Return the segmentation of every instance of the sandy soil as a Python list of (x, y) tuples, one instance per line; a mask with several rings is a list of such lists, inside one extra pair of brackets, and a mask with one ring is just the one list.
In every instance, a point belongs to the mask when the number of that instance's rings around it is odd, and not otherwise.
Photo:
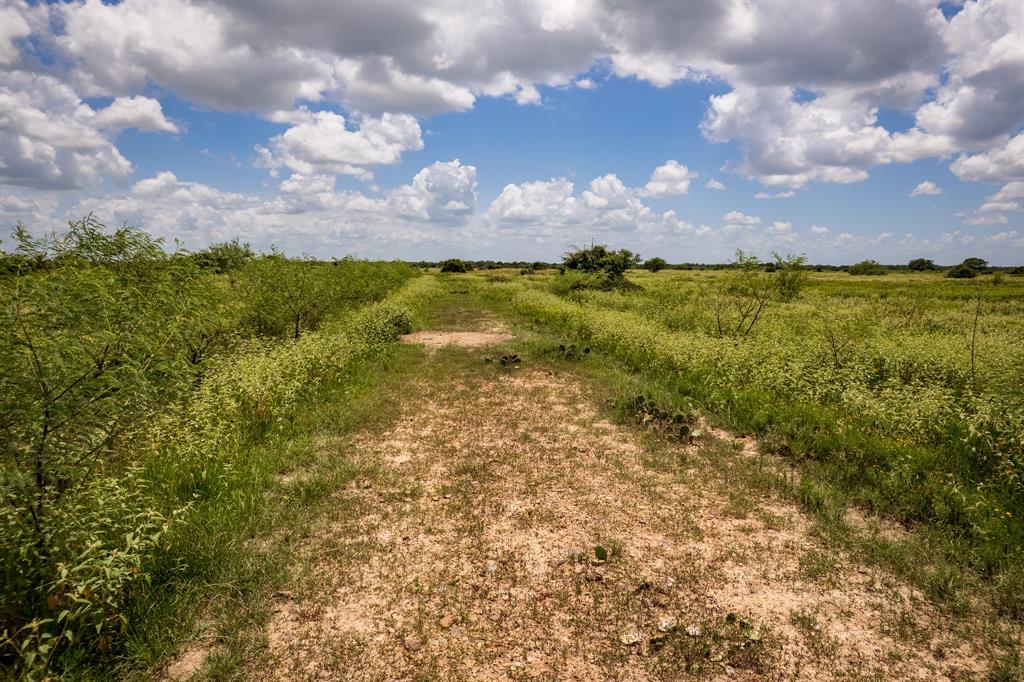
[[(256, 679), (437, 680), (910, 679), (977, 678), (987, 658), (944, 629), (941, 618), (918, 593), (876, 569), (860, 567), (813, 536), (810, 522), (794, 507), (765, 495), (740, 505), (706, 455), (708, 444), (660, 446), (635, 430), (602, 419), (584, 384), (574, 377), (529, 367), (516, 371), (473, 368), (442, 381), (424, 379), (408, 389), (398, 422), (388, 433), (368, 432), (323, 444), (326, 457), (351, 458), (383, 473), (336, 492), (339, 513), (310, 531), (294, 571), (294, 584), (279, 600), (267, 629), (268, 655), (245, 673)], [(735, 442), (735, 457), (759, 457), (748, 442)], [(448, 334), (445, 342), (480, 342), (481, 334)], [(438, 336), (423, 332), (418, 343)]]

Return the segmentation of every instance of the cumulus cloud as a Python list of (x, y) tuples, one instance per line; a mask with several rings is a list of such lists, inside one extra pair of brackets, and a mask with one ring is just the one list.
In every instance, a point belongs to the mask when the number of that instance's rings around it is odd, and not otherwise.
[(738, 211), (731, 211), (722, 216), (722, 222), (726, 224), (747, 225), (756, 225), (761, 223), (762, 221), (760, 217), (747, 215)]
[(114, 132), (132, 128), (142, 131), (179, 133), (177, 126), (165, 118), (159, 101), (152, 98), (140, 96), (118, 97), (108, 106), (96, 112), (92, 122), (99, 128)]
[(725, 184), (720, 181), (713, 178), (708, 180), (708, 181), (705, 185), (706, 188), (716, 190), (725, 190), (726, 188)]
[(824, 226), (820, 226), (816, 224), (811, 224), (810, 231), (812, 235), (821, 236), (830, 234), (830, 228)]
[[(770, 186), (800, 187), (810, 182), (859, 182), (873, 166), (957, 153), (964, 177), (1008, 174), (979, 166), (1024, 123), (1024, 52), (1020, 48), (1022, 12), (1011, 2), (969, 2), (948, 21), (932, 3), (759, 3), (718, 0), (709, 2), (626, 5), (617, 2), (456, 4), (435, 0), (412, 3), (282, 3), (167, 0), (160, 2), (84, 0), (33, 8), (20, 1), (3, 9), (0, 64), (18, 61), (18, 42), (30, 31), (62, 61), (80, 95), (125, 97), (138, 96), (151, 83), (196, 103), (223, 110), (269, 112), (316, 101), (379, 119), (386, 113), (424, 115), (471, 108), (479, 96), (508, 97), (525, 106), (543, 101), (542, 86), (597, 87), (596, 80), (580, 76), (599, 64), (618, 76), (639, 78), (661, 88), (683, 79), (718, 79), (731, 89), (710, 99), (703, 129), (709, 140), (736, 142), (743, 155), (735, 169)], [(895, 108), (913, 116), (913, 128), (892, 132), (878, 121), (880, 107)]]
[(773, 193), (759, 192), (754, 195), (754, 198), (760, 200), (785, 199), (795, 196), (796, 192), (792, 190)]
[(998, 145), (988, 151), (971, 155), (961, 155), (949, 167), (961, 180), (995, 182), (1019, 179), (1024, 178), (1024, 133), (1019, 133), (1004, 144)]
[(436, 162), (418, 172), (411, 183), (391, 191), (388, 197), (388, 206), (399, 216), (443, 224), (461, 224), (475, 211), (476, 197), (476, 170), (475, 166), (463, 165), (456, 159), (449, 162)]
[(910, 193), (910, 197), (933, 196), (943, 194), (943, 190), (934, 183), (926, 180), (919, 183)]
[(30, 187), (56, 189), (75, 189), (98, 184), (106, 177), (123, 180), (132, 169), (130, 162), (121, 154), (108, 134), (99, 128), (96, 111), (81, 101), (71, 88), (49, 75), (17, 71), (5, 74), (0, 86), (0, 183)]
[(305, 109), (293, 112), (280, 112), (273, 115), (274, 121), (295, 123), (288, 130), (270, 140), (270, 148), (257, 147), (261, 165), (274, 168), (283, 165), (300, 174), (311, 175), (335, 173), (353, 175), (362, 179), (371, 179), (373, 174), (365, 166), (396, 164), (404, 152), (423, 149), (422, 132), (415, 117), (401, 114), (385, 114), (379, 118), (363, 118), (358, 128), (350, 129), (343, 115), (328, 111), (311, 112)]
[(648, 182), (640, 192), (640, 196), (659, 198), (678, 196), (688, 193), (691, 182), (698, 174), (691, 171), (685, 166), (674, 160), (670, 160), (656, 168), (652, 173)]

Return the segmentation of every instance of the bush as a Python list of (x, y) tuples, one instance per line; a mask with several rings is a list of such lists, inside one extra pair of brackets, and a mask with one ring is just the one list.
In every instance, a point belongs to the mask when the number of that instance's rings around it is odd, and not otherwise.
[(774, 262), (768, 264), (774, 266), (772, 270), (776, 273), (776, 292), (779, 299), (785, 302), (793, 301), (799, 296), (806, 282), (808, 276), (807, 267), (807, 260), (805, 256), (786, 255), (785, 257), (773, 252)]
[(466, 273), (471, 269), (469, 265), (460, 259), (448, 259), (441, 264), (440, 268), (440, 272), (445, 273)]
[(213, 270), (216, 274), (230, 273), (240, 269), (256, 257), (248, 243), (242, 244), (236, 239), (229, 242), (225, 242), (212, 244), (205, 249), (194, 254), (195, 261), (200, 268)]
[(946, 275), (947, 278), (964, 279), (968, 279), (977, 277), (977, 271), (965, 265), (961, 264), (949, 270)]
[(654, 257), (646, 260), (643, 264), (643, 268), (651, 272), (657, 272), (667, 267), (668, 264), (666, 260), (660, 257)]
[(938, 269), (932, 260), (924, 258), (916, 258), (908, 262), (908, 269), (914, 271), (930, 271)]
[(552, 285), (556, 290), (573, 290), (583, 288), (609, 289), (626, 286), (630, 286), (625, 279), (625, 271), (640, 264), (640, 256), (624, 249), (613, 251), (602, 245), (593, 245), (588, 248), (575, 250), (566, 254), (563, 259), (561, 281)]
[(165, 254), (160, 241), (127, 226), (110, 234), (91, 216), (70, 224), (66, 234), (33, 239), (20, 226), (13, 234), (23, 263), (46, 263), (44, 267), (16, 273), (0, 291), (0, 415), (0, 454), (0, 562), (4, 565), (0, 623), (0, 656), (17, 655), (31, 666), (48, 667), (55, 654), (72, 643), (88, 643), (103, 651), (123, 623), (122, 607), (134, 584), (144, 579), (142, 568), (170, 521), (149, 507), (132, 461), (119, 459), (115, 448), (159, 405), (186, 393), (196, 375), (192, 359), (193, 342), (205, 333), (203, 325), (216, 310), (215, 290), (190, 257)]
[(345, 307), (353, 307), (378, 300), (415, 273), (412, 267), (402, 263), (374, 263), (348, 258), (327, 264), (307, 258), (293, 259), (276, 252), (248, 263), (239, 277), (243, 309), (243, 324), (256, 335), (262, 336), (298, 338), (303, 332), (318, 329), (330, 311)]
[(886, 271), (877, 261), (868, 259), (857, 263), (848, 268), (849, 274), (854, 275), (881, 276), (886, 274)]

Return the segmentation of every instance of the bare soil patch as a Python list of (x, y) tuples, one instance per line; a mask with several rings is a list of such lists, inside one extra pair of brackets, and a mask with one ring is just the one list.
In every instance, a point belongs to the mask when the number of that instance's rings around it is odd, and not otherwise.
[(505, 332), (483, 331), (422, 331), (403, 335), (400, 339), (402, 343), (425, 345), (428, 350), (435, 350), (447, 346), (453, 346), (466, 348), (485, 347), (501, 344), (513, 338), (511, 334)]
[[(587, 387), (574, 377), (530, 367), (517, 372), (474, 366), (452, 376), (422, 378), (409, 387), (397, 424), (386, 433), (363, 432), (331, 454), (380, 468), (381, 476), (336, 492), (341, 512), (307, 533), (291, 591), (280, 600), (267, 629), (268, 655), (248, 672), (260, 679), (416, 680), (595, 679), (955, 679), (982, 676), (986, 656), (979, 643), (944, 629), (941, 616), (917, 593), (876, 569), (863, 569), (813, 535), (810, 522), (793, 506), (765, 495), (738, 509), (720, 474), (709, 467), (698, 446), (651, 446), (636, 431), (602, 419)], [(471, 333), (495, 344), (498, 333)], [(654, 456), (664, 464), (656, 469), (644, 465)], [(466, 332), (446, 335), (465, 341)]]

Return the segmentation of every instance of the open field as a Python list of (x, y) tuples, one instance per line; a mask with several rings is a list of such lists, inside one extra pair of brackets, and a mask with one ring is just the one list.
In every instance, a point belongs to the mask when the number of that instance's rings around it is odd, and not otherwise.
[[(7, 276), (4, 302), (11, 320), (3, 380), (37, 402), (6, 404), (9, 461), (4, 464), (4, 669), (14, 677), (213, 679), (1015, 679), (1022, 673), (1022, 491), (1024, 280), (1012, 277), (952, 281), (933, 273), (858, 277), (814, 272), (792, 300), (770, 296), (750, 327), (736, 325), (747, 304), (735, 270), (631, 272), (613, 288), (578, 287), (554, 270), (421, 274), (402, 264), (255, 262), (217, 274), (153, 252), (147, 270), (96, 260), (85, 247), (93, 235), (77, 244), (80, 258)], [(219, 313), (155, 349), (131, 335), (123, 321), (149, 310), (148, 329), (174, 329), (184, 304)], [(202, 296), (145, 307), (125, 291), (161, 292), (169, 272)], [(122, 318), (96, 318), (60, 293), (85, 282)], [(89, 386), (105, 347), (122, 348), (121, 366), (149, 357), (149, 364)], [(284, 305), (300, 281), (306, 297), (330, 299), (321, 311)], [(41, 377), (66, 381), (59, 400), (32, 385)], [(223, 333), (197, 358), (195, 340)], [(70, 458), (91, 446), (86, 468)]]

